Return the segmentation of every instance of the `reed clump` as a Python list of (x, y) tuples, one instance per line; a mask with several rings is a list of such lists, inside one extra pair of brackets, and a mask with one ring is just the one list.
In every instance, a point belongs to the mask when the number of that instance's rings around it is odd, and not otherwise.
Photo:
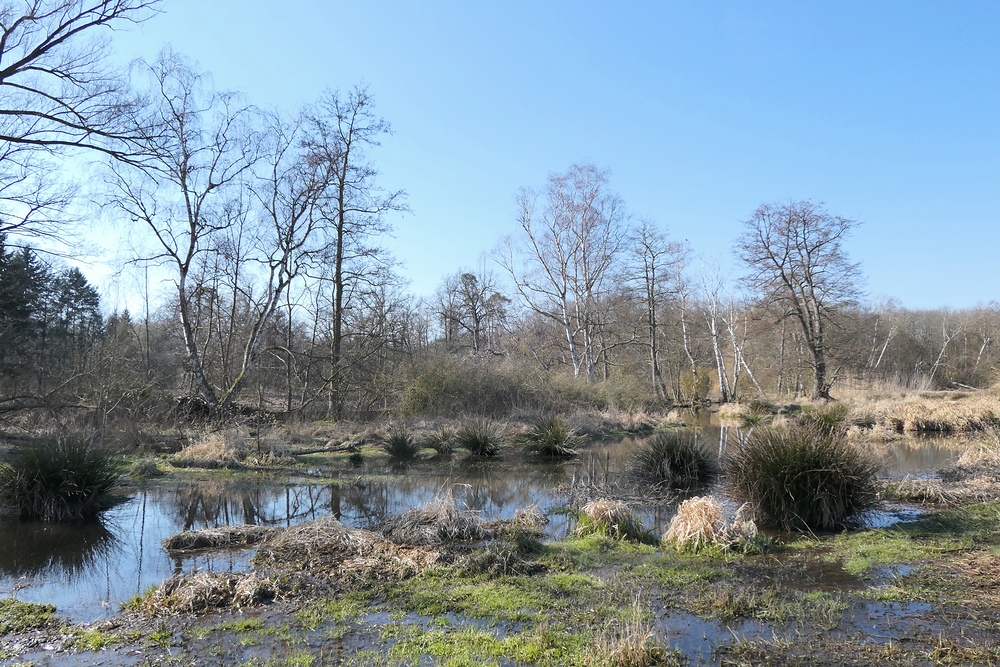
[(724, 463), (728, 491), (732, 498), (751, 507), (755, 517), (763, 523), (783, 530), (828, 531), (843, 527), (849, 520), (877, 507), (879, 503), (878, 464), (870, 457), (851, 445), (842, 434), (803, 428), (763, 428), (754, 431), (743, 441), (729, 448)]
[(630, 464), (630, 473), (633, 478), (660, 488), (666, 488), (682, 491), (691, 491), (710, 485), (718, 476), (720, 469), (718, 457), (694, 432), (679, 430), (671, 430), (656, 434), (640, 447), (634, 455)]
[(606, 665), (610, 667), (650, 667), (654, 665), (680, 664), (679, 659), (675, 662), (669, 660), (674, 653), (648, 618), (648, 603), (644, 604), (637, 598), (632, 606), (623, 618), (612, 621), (600, 632), (594, 645), (587, 653), (586, 658), (588, 664)]
[(0, 463), (0, 509), (23, 519), (50, 522), (68, 522), (94, 520), (111, 503), (113, 491), (118, 484), (124, 471), (124, 462), (118, 454), (80, 437), (66, 437), (41, 441), (12, 451), (5, 463)]
[(751, 518), (749, 505), (743, 505), (735, 513), (731, 521), (727, 517), (723, 503), (714, 497), (707, 496), (692, 498), (682, 502), (663, 537), (663, 543), (672, 545), (677, 551), (696, 553), (715, 546), (725, 552), (734, 552), (746, 554), (761, 553), (773, 546), (773, 540), (761, 535), (756, 524)]
[(261, 467), (281, 464), (290, 461), (286, 443), (260, 438), (248, 438), (236, 430), (205, 432), (170, 460), (173, 466), (214, 469), (219, 468), (239, 469), (245, 467)]
[(410, 461), (416, 458), (423, 446), (416, 441), (408, 428), (402, 424), (392, 424), (388, 430), (388, 435), (382, 446), (388, 455), (398, 461)]
[(507, 440), (506, 429), (503, 424), (487, 418), (474, 418), (464, 422), (456, 433), (455, 439), (458, 445), (476, 456), (488, 457), (498, 455)]
[(571, 458), (578, 454), (577, 448), (582, 440), (560, 417), (554, 415), (537, 419), (533, 422), (525, 436), (527, 442), (525, 449), (528, 453), (547, 458)]

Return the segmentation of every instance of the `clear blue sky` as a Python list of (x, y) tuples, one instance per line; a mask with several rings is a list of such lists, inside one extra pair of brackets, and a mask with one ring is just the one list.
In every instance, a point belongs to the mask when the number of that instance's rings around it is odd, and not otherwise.
[(431, 294), (444, 275), (473, 264), (515, 226), (513, 196), (520, 186), (543, 187), (548, 176), (585, 160), (611, 171), (611, 183), (633, 214), (655, 220), (706, 258), (728, 261), (742, 221), (762, 202), (807, 198), (828, 203), (829, 211), (864, 222), (846, 246), (852, 258), (862, 262), (872, 300), (892, 296), (911, 308), (964, 307), (999, 298), (995, 267), (1000, 238), (1000, 2), (552, 2), (261, 0), (164, 0), (162, 14), (138, 28), (114, 36), (119, 57), (153, 57), (167, 42), (213, 73), (218, 87), (242, 90), (254, 103), (291, 110), (330, 89), (365, 84), (395, 131), (376, 155), (384, 187), (407, 190), (412, 213), (397, 218), (393, 248), (416, 294)]

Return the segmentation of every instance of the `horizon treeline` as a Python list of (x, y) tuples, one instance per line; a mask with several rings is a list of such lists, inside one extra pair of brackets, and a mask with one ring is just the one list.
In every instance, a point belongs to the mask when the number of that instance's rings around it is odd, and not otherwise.
[[(250, 408), (327, 418), (466, 413), (501, 415), (587, 405), (634, 410), (762, 395), (829, 399), (841, 385), (888, 383), (910, 388), (985, 387), (996, 381), (997, 303), (964, 310), (919, 311), (862, 302), (862, 267), (851, 261), (843, 243), (857, 223), (810, 201), (764, 203), (747, 218), (733, 249), (745, 272), (734, 283), (711, 268), (693, 268), (694, 249), (671, 238), (655, 221), (634, 218), (599, 167), (582, 163), (516, 193), (515, 232), (500, 241), (478, 269), (461, 269), (461, 258), (431, 299), (411, 296), (382, 240), (392, 228), (390, 215), (407, 210), (405, 191), (382, 188), (374, 156), (393, 131), (365, 87), (329, 91), (290, 113), (260, 108), (238, 93), (218, 88), (210, 75), (170, 48), (123, 71), (110, 67), (106, 29), (147, 19), (158, 7), (158, 0), (39, 0), (35, 3), (0, 0), (0, 11), (14, 18), (0, 27), (0, 101), (0, 413), (81, 410), (98, 428), (116, 419), (158, 419), (183, 409), (212, 417)], [(147, 276), (143, 314), (119, 312), (102, 319), (98, 293), (80, 271), (41, 260), (44, 244), (72, 248), (81, 202), (100, 209), (129, 244), (128, 265)], [(153, 309), (147, 285), (150, 269), (173, 287), (169, 297)], [(97, 161), (100, 173), (85, 190), (73, 182), (82, 158)]]

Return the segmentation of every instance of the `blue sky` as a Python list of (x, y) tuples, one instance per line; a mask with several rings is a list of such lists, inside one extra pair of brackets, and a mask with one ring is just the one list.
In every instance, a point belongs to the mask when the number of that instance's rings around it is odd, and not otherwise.
[(864, 222), (846, 245), (852, 258), (862, 263), (871, 300), (893, 297), (909, 308), (966, 307), (999, 298), (994, 267), (1000, 238), (1000, 2), (494, 2), (259, 0), (164, 0), (161, 15), (114, 38), (119, 58), (153, 57), (167, 42), (214, 74), (218, 87), (242, 90), (254, 103), (291, 110), (330, 89), (365, 84), (395, 131), (376, 154), (385, 188), (407, 190), (412, 213), (395, 218), (396, 236), (390, 243), (415, 294), (431, 294), (444, 275), (473, 265), (515, 226), (513, 197), (520, 186), (543, 187), (548, 176), (585, 160), (611, 171), (611, 185), (635, 216), (654, 220), (704, 258), (731, 266), (731, 247), (744, 221), (760, 203), (793, 199), (824, 201), (831, 212)]

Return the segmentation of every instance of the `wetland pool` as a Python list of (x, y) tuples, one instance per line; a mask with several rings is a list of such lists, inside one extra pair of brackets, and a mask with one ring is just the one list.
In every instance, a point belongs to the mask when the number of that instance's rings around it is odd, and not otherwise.
[[(571, 533), (576, 517), (566, 512), (568, 488), (620, 481), (641, 438), (595, 441), (583, 448), (579, 457), (563, 462), (542, 462), (513, 451), (491, 460), (475, 459), (459, 452), (449, 458), (420, 461), (403, 466), (368, 457), (361, 466), (326, 461), (270, 473), (212, 473), (193, 480), (187, 472), (180, 479), (131, 484), (126, 490), (129, 498), (105, 513), (101, 522), (79, 525), (54, 525), (0, 521), (0, 597), (55, 604), (61, 617), (76, 622), (92, 622), (115, 616), (123, 602), (176, 574), (200, 570), (238, 571), (250, 568), (253, 550), (225, 550), (183, 555), (170, 554), (163, 549), (162, 540), (183, 530), (250, 524), (285, 527), (331, 514), (349, 526), (368, 529), (385, 518), (425, 504), (450, 488), (458, 507), (477, 511), (490, 520), (512, 518), (516, 511), (536, 504), (548, 517), (547, 538), (560, 539)], [(960, 454), (957, 442), (923, 439), (880, 444), (886, 477), (925, 477)], [(664, 533), (676, 509), (672, 503), (649, 502), (636, 510), (646, 526)], [(723, 448), (736, 431), (706, 425), (701, 435)], [(883, 525), (912, 516), (912, 508), (894, 507), (873, 520), (873, 524)]]

